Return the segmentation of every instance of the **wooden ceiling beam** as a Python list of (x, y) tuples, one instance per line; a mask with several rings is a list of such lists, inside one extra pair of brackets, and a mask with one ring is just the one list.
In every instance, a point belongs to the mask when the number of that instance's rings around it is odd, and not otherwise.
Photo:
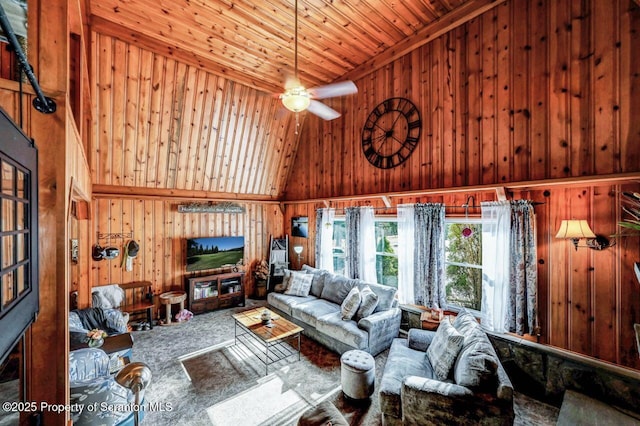
[(272, 196), (257, 194), (241, 194), (194, 190), (172, 189), (120, 186), (114, 185), (94, 184), (92, 194), (93, 198), (110, 198), (141, 199), (159, 199), (176, 201), (195, 200), (218, 201), (229, 201), (244, 202), (258, 204), (277, 204), (281, 201)]
[(160, 42), (156, 39), (143, 34), (135, 30), (127, 29), (118, 24), (100, 17), (93, 15), (91, 17), (91, 26), (92, 30), (100, 34), (109, 36), (145, 49), (146, 50), (174, 59), (185, 64), (197, 67), (211, 73), (263, 92), (272, 93), (278, 93), (282, 91), (282, 86), (271, 84), (258, 75), (253, 76), (243, 72), (239, 72), (214, 61), (202, 57), (192, 52), (177, 46), (171, 46)]
[(490, 184), (429, 189), (355, 195), (349, 195), (334, 197), (326, 197), (315, 199), (284, 200), (283, 203), (287, 205), (296, 204), (322, 203), (326, 204), (332, 202), (365, 200), (384, 197), (388, 199), (399, 197), (403, 198), (445, 194), (484, 192), (494, 191), (499, 197), (499, 189), (506, 190), (519, 190), (523, 191), (543, 188), (562, 187), (566, 188), (574, 187), (610, 185), (636, 181), (640, 181), (640, 172), (629, 172), (625, 173), (561, 178), (526, 181), (496, 184)]
[(341, 79), (353, 80), (357, 80), (389, 64), (425, 44), (435, 39), (457, 27), (505, 2), (493, 0), (471, 0), (457, 8), (433, 23), (423, 28), (412, 36), (408, 37), (387, 50), (365, 62), (353, 70), (345, 74)]

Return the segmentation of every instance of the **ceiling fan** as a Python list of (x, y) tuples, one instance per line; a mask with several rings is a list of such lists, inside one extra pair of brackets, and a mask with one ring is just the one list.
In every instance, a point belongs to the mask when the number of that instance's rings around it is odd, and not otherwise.
[(320, 102), (316, 99), (324, 99), (328, 98), (348, 95), (357, 93), (357, 88), (352, 81), (347, 81), (339, 82), (307, 89), (301, 84), (298, 78), (298, 0), (295, 0), (295, 41), (294, 78), (285, 84), (285, 91), (279, 97), (286, 109), (296, 113), (307, 110), (325, 120), (331, 120), (342, 116), (339, 112)]

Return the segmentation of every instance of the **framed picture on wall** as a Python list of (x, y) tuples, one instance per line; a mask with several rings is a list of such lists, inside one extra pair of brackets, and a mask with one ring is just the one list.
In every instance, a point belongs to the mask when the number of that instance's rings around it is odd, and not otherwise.
[(308, 217), (292, 217), (292, 236), (306, 238), (308, 238)]

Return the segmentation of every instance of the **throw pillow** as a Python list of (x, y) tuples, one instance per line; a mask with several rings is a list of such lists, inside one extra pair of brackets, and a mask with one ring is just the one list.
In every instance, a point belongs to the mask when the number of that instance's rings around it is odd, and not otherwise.
[(361, 295), (359, 290), (357, 287), (353, 287), (349, 292), (345, 298), (341, 305), (341, 314), (343, 320), (350, 320), (353, 318), (357, 311), (361, 301)]
[(357, 280), (352, 279), (339, 275), (331, 274), (325, 277), (324, 284), (321, 294), (321, 298), (337, 304), (341, 304), (355, 284)]
[(444, 380), (448, 378), (449, 373), (455, 362), (464, 342), (464, 336), (459, 333), (450, 322), (448, 318), (441, 322), (431, 344), (427, 347), (426, 355), (434, 371), (435, 378), (439, 380)]
[(373, 292), (369, 286), (365, 286), (360, 292), (361, 296), (361, 300), (360, 305), (356, 313), (356, 320), (360, 321), (359, 320), (368, 316), (372, 314), (378, 304), (378, 296)]
[(324, 285), (325, 278), (328, 273), (327, 271), (311, 267), (311, 266), (304, 264), (301, 269), (302, 271), (313, 275), (313, 279), (310, 294), (317, 297), (320, 297), (323, 289)]
[(309, 274), (302, 273), (300, 272), (290, 271), (291, 275), (290, 283), (288, 287), (285, 291), (285, 294), (289, 295), (307, 297), (309, 293), (311, 286), (313, 276)]

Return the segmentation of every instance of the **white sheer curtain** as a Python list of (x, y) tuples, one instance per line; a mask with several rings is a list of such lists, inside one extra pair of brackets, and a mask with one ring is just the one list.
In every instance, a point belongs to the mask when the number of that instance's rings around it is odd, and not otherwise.
[(333, 227), (335, 215), (335, 209), (331, 208), (326, 208), (318, 210), (317, 218), (318, 218), (316, 230), (316, 238), (319, 238), (319, 243), (316, 244), (316, 268), (323, 269), (333, 273), (334, 272), (333, 261)]
[(360, 278), (366, 282), (377, 283), (376, 264), (376, 249), (375, 226), (375, 220), (374, 209), (371, 207), (360, 207), (360, 236), (359, 240), (360, 250)]
[(414, 303), (414, 250), (415, 216), (413, 204), (404, 204), (397, 207), (398, 231), (398, 297), (399, 303), (407, 304)]
[(482, 286), (482, 310), (483, 316), (482, 325), (491, 331), (506, 332), (506, 314), (509, 288), (510, 268), (510, 258), (511, 210), (509, 201), (502, 202), (481, 202), (482, 230), (482, 248), (483, 256), (482, 263), (483, 269)]

